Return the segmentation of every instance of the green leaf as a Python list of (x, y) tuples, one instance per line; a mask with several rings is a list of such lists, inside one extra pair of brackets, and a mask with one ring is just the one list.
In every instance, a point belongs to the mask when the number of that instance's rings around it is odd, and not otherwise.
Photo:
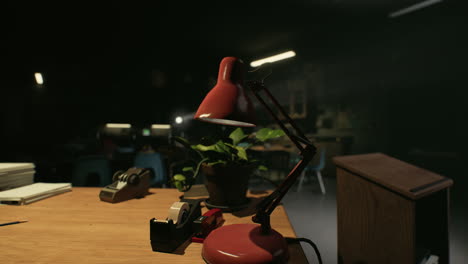
[(182, 182), (186, 180), (186, 177), (184, 175), (180, 174), (176, 174), (177, 175), (174, 175), (173, 179), (177, 182), (175, 183), (179, 182)]
[(227, 162), (223, 160), (218, 160), (218, 161), (207, 163), (208, 166), (213, 166), (217, 164), (226, 164)]
[(230, 151), (226, 144), (220, 140), (216, 143), (212, 145), (207, 146), (200, 144), (191, 147), (194, 149), (197, 150), (204, 152), (208, 151), (212, 151), (220, 153), (230, 153)]
[(194, 170), (194, 168), (192, 167), (185, 167), (181, 169), (183, 170), (182, 171), (186, 172), (189, 171), (193, 172)]
[(224, 143), (224, 142), (220, 140), (215, 144), (216, 148), (216, 151), (220, 153), (230, 153), (231, 151), (229, 147), (226, 145), (229, 143)]
[(263, 128), (256, 132), (256, 138), (261, 141), (263, 142), (267, 140), (280, 137), (285, 135), (284, 131), (279, 129), (277, 129)]
[(214, 145), (207, 146), (199, 144), (197, 145), (192, 146), (192, 149), (202, 151), (215, 151), (216, 146)]
[(233, 157), (237, 157), (242, 160), (248, 160), (247, 154), (246, 151), (247, 148), (240, 146), (236, 146), (232, 144), (226, 143), (225, 145), (229, 147), (230, 147), (230, 153), (233, 153), (231, 154), (235, 156)]
[(245, 135), (243, 130), (240, 128), (238, 128), (231, 132), (232, 133), (228, 136), (233, 140), (233, 144), (236, 145), (248, 136), (246, 135)]
[(238, 151), (237, 154), (238, 157), (243, 160), (248, 160), (247, 154), (246, 150), (242, 147), (236, 147), (237, 151)]
[(176, 188), (181, 192), (185, 191), (184, 190), (184, 187), (182, 183), (182, 182), (175, 181), (177, 182), (174, 183)]
[(263, 171), (267, 171), (268, 169), (266, 166), (260, 165), (258, 166), (258, 170)]

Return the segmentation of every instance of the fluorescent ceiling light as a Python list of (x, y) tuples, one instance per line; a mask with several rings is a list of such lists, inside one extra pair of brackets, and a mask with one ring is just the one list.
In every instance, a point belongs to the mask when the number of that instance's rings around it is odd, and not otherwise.
[(117, 123), (107, 123), (106, 126), (108, 128), (131, 128), (131, 124)]
[(35, 79), (37, 84), (41, 85), (45, 82), (43, 82), (43, 77), (41, 73), (34, 73)]
[(443, 1), (444, 0), (427, 0), (402, 9), (391, 13), (388, 16), (391, 18), (393, 18), (404, 15), (429, 6)]
[(171, 125), (167, 124), (154, 124), (150, 127), (153, 129), (170, 129), (171, 127)]
[(290, 58), (295, 56), (297, 54), (293, 51), (289, 51), (269, 57), (251, 62), (250, 65), (252, 67), (257, 67), (265, 63), (270, 63), (285, 59)]

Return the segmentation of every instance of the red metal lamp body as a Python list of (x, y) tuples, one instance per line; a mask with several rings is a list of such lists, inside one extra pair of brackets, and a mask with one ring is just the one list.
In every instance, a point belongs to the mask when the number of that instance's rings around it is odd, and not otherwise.
[(268, 234), (263, 234), (260, 225), (256, 224), (234, 224), (221, 227), (212, 231), (208, 237), (204, 241), (202, 252), (202, 256), (207, 263), (212, 264), (216, 264), (221, 263), (225, 264), (232, 263), (252, 264), (273, 263), (286, 263), (289, 257), (287, 244), (283, 236), (275, 230), (271, 230)]
[(213, 89), (208, 93), (200, 105), (194, 117), (203, 121), (219, 124), (239, 126), (250, 127), (254, 126), (254, 114), (253, 107), (251, 102), (245, 93), (244, 84), (244, 64), (238, 58), (232, 57), (226, 57), (221, 61), (218, 76), (217, 83)]
[[(285, 133), (300, 151), (302, 158), (291, 171), (286, 178), (273, 193), (263, 199), (257, 207), (256, 214), (251, 218), (256, 224), (244, 224), (226, 225), (212, 231), (206, 238), (203, 245), (202, 255), (205, 261), (210, 264), (235, 264), (244, 263), (248, 264), (277, 263), (286, 263), (289, 258), (288, 248), (284, 237), (270, 227), (270, 215), (307, 165), (312, 159), (316, 152), (316, 148), (305, 136), (264, 85), (263, 82), (249, 82), (247, 86), (259, 101), (268, 111)], [(244, 67), (242, 61), (234, 57), (226, 57), (221, 61), (218, 78), (218, 83), (206, 96), (195, 115), (195, 119), (218, 124), (238, 126), (254, 126), (253, 107), (246, 94), (243, 82)], [(280, 111), (282, 115), (295, 131), (290, 131), (282, 120), (260, 95), (260, 92), (264, 92), (274, 106)]]

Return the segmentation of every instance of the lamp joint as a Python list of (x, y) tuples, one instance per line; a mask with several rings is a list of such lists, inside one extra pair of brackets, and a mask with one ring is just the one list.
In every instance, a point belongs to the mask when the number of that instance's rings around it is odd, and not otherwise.
[(302, 150), (301, 155), (304, 159), (309, 160), (313, 158), (317, 151), (316, 147), (314, 145), (310, 144), (311, 145), (306, 145), (306, 147)]
[(259, 212), (254, 216), (252, 217), (252, 221), (261, 225), (261, 233), (265, 235), (269, 234), (271, 230), (270, 217), (270, 215), (264, 212)]
[(248, 81), (247, 83), (247, 87), (248, 87), (254, 92), (258, 92), (264, 89), (265, 87), (263, 82), (262, 81), (254, 80), (252, 81)]

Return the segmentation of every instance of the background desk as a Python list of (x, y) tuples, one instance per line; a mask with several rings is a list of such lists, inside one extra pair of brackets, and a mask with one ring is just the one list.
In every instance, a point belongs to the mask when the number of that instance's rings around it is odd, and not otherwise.
[[(149, 220), (154, 217), (165, 220), (169, 208), (172, 203), (179, 200), (180, 193), (174, 189), (151, 189), (152, 194), (142, 199), (135, 199), (116, 204), (101, 202), (98, 197), (100, 188), (73, 188), (73, 191), (53, 197), (25, 206), (14, 206), (0, 205), (0, 222), (6, 222), (20, 220), (29, 220), (25, 223), (0, 227), (0, 245), (1, 251), (0, 260), (1, 264), (18, 263), (127, 263), (169, 263), (173, 264), (182, 263), (204, 263), (201, 257), (202, 244), (192, 243), (182, 251), (176, 254), (153, 252), (150, 245)], [(271, 216), (271, 226), (286, 237), (296, 237), (283, 206), (278, 206)], [(290, 247), (292, 258), (291, 263), (308, 263), (299, 244), (295, 244)], [(229, 214), (224, 214), (225, 224), (246, 223), (251, 223), (251, 216), (239, 217)]]

